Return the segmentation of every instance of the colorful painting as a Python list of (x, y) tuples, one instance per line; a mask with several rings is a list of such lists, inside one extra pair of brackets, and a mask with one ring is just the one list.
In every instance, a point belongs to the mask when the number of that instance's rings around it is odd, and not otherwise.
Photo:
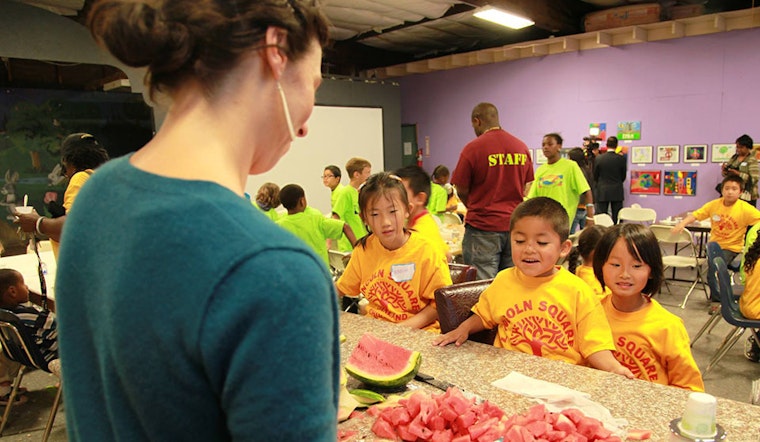
[(712, 149), (711, 162), (716, 163), (721, 163), (728, 162), (735, 152), (735, 143), (733, 144), (712, 144)]
[(648, 164), (653, 162), (653, 146), (631, 146), (631, 162), (634, 164)]
[(684, 162), (691, 163), (707, 162), (707, 145), (684, 145)]
[(606, 129), (606, 123), (589, 123), (589, 136), (594, 137), (599, 140), (606, 140), (607, 136)]
[(622, 121), (617, 123), (617, 138), (622, 141), (623, 140), (641, 140), (641, 121)]
[(666, 170), (664, 173), (663, 195), (668, 195), (691, 196), (696, 196), (697, 186), (697, 171), (681, 171), (677, 170), (671, 171)]
[(680, 145), (661, 145), (657, 147), (657, 163), (675, 163), (679, 162)]
[(659, 195), (660, 193), (661, 177), (661, 171), (657, 170), (647, 170), (645, 171), (631, 171), (631, 177), (630, 188), (631, 194), (652, 194)]
[(535, 164), (544, 164), (547, 162), (547, 158), (545, 156), (543, 152), (543, 149), (539, 148), (540, 149), (535, 149), (535, 155), (534, 160)]

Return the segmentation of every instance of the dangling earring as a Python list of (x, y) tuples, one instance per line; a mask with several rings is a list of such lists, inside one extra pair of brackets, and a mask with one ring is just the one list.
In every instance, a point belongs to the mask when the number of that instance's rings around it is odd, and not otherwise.
[(289, 108), (283, 88), (278, 80), (276, 84), (281, 98), (282, 106), (290, 136), (290, 141), (294, 141), (296, 137), (296, 133), (295, 133), (290, 115)]

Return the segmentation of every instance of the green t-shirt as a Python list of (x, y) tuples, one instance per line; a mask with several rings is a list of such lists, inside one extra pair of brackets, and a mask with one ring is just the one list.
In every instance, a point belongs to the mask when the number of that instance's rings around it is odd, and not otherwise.
[(254, 206), (272, 221), (275, 222), (283, 215), (278, 212), (277, 212), (275, 208), (271, 208), (268, 210), (264, 210), (255, 202), (257, 201), (251, 201), (252, 205)]
[(307, 207), (304, 212), (293, 214), (288, 214), (277, 220), (277, 224), (281, 227), (289, 231), (301, 239), (313, 249), (323, 260), (329, 269), (329, 260), (326, 239), (339, 239), (342, 235), (344, 222), (340, 220), (324, 217), (318, 210)]
[(528, 198), (532, 198), (542, 196), (551, 198), (557, 201), (564, 207), (568, 214), (571, 226), (576, 212), (580, 197), (584, 193), (590, 189), (589, 185), (582, 171), (576, 162), (565, 158), (560, 158), (555, 164), (543, 164), (536, 170), (534, 183), (530, 188)]
[[(333, 206), (333, 213), (337, 215), (341, 220), (346, 222), (351, 228), (354, 234), (357, 239), (361, 238), (368, 233), (360, 217), (360, 213), (358, 201), (358, 190), (349, 185), (338, 188), (333, 192), (336, 194)], [(338, 243), (339, 250), (344, 252), (353, 250), (351, 243), (343, 234)]]
[(432, 214), (438, 214), (446, 211), (446, 206), (448, 199), (448, 195), (446, 189), (442, 186), (436, 183), (431, 182), (431, 194), (429, 198), (427, 206), (427, 210)]

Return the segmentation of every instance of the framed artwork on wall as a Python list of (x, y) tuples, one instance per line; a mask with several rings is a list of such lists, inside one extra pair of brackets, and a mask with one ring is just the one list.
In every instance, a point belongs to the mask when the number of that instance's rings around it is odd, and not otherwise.
[(651, 194), (658, 195), (660, 194), (661, 180), (661, 171), (657, 170), (645, 170), (641, 171), (631, 171), (630, 190), (631, 194)]
[(653, 162), (653, 146), (631, 146), (631, 162), (634, 164), (648, 164)]
[(696, 196), (697, 184), (697, 171), (670, 170), (665, 170), (663, 180), (663, 195), (686, 196)]
[(657, 148), (657, 163), (676, 163), (680, 161), (680, 154), (679, 156), (680, 149), (680, 145), (658, 145)]
[(712, 149), (711, 162), (716, 163), (721, 163), (729, 161), (735, 152), (735, 144), (712, 144)]
[(691, 163), (699, 163), (707, 161), (707, 145), (684, 145), (684, 162)]
[(535, 153), (534, 160), (536, 164), (545, 164), (547, 161), (547, 159), (543, 153), (543, 150), (540, 148), (536, 149), (535, 148)]

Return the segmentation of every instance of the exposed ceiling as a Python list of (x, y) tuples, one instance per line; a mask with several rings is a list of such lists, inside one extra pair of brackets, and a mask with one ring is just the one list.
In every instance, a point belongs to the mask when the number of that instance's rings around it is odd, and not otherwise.
[[(644, 3), (632, 0), (353, 0), (320, 0), (325, 12), (331, 21), (331, 36), (334, 42), (325, 52), (323, 72), (329, 75), (364, 77), (374, 69), (531, 41), (585, 33), (584, 18), (586, 14), (611, 8)], [(68, 66), (14, 59), (4, 59), (4, 68), (0, 65), (0, 86), (94, 89), (119, 77), (119, 73), (107, 68), (97, 69), (91, 66)], [(670, 14), (676, 12), (700, 15), (754, 7), (755, 0), (659, 0), (663, 19), (671, 19)], [(532, 19), (536, 25), (518, 31), (508, 30), (473, 17), (474, 10), (490, 5), (499, 7)], [(82, 22), (92, 0), (15, 0), (46, 9)]]

